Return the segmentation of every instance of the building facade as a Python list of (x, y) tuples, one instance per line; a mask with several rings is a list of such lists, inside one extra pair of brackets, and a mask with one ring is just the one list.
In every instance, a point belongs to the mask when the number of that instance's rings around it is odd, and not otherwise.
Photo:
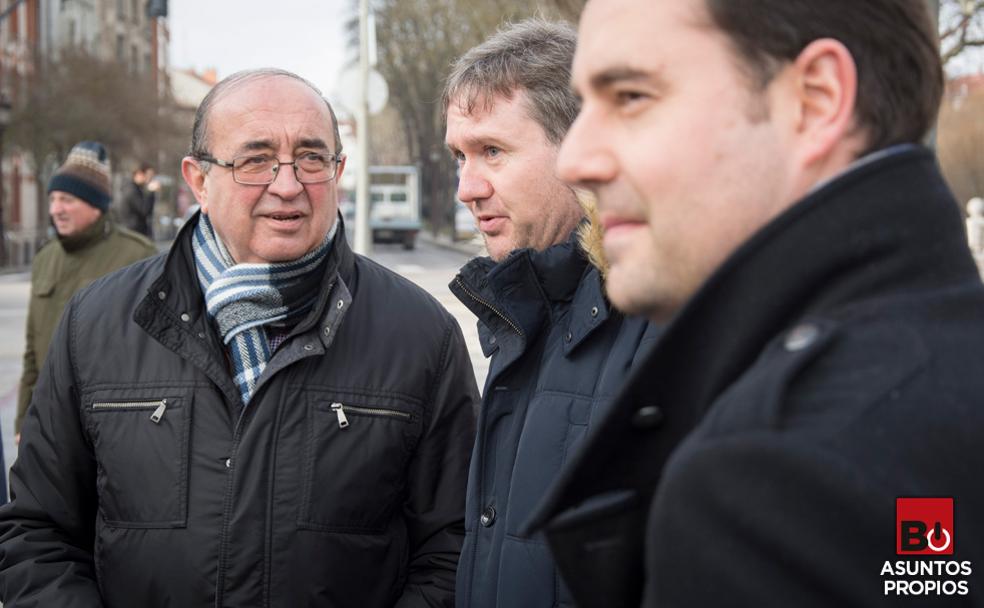
[[(15, 107), (24, 100), (25, 90), (43, 62), (56, 61), (68, 50), (82, 51), (96, 58), (111, 63), (134, 77), (152, 77), (159, 98), (164, 99), (169, 91), (167, 63), (169, 36), (166, 0), (0, 0), (0, 106), (4, 100)], [(2, 161), (0, 200), (3, 243), (0, 264), (19, 265), (27, 264), (48, 233), (47, 203), (42, 182), (50, 167), (34, 167), (29, 156), (9, 145), (4, 146), (0, 135), (0, 157)], [(58, 160), (53, 158), (47, 163), (55, 167)]]

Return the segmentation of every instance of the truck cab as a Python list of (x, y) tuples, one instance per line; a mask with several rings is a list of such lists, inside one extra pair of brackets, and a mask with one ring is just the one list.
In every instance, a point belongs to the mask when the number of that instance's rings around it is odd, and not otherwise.
[(417, 168), (413, 166), (371, 166), (369, 170), (370, 217), (369, 221), (373, 242), (401, 242), (404, 249), (410, 250), (414, 248), (417, 234), (421, 228), (420, 209), (419, 182)]

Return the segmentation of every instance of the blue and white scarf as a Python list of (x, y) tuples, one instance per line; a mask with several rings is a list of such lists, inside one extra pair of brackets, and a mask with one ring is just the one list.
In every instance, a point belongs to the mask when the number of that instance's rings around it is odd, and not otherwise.
[(310, 311), (318, 296), (322, 264), (325, 260), (338, 224), (337, 220), (318, 248), (291, 262), (271, 263), (237, 264), (223, 245), (206, 215), (202, 213), (193, 235), (193, 247), (199, 281), (205, 296), (208, 315), (215, 321), (224, 344), (228, 349), (234, 368), (234, 379), (245, 407), (254, 392), (258, 381), (273, 353), (264, 326), (290, 327)]

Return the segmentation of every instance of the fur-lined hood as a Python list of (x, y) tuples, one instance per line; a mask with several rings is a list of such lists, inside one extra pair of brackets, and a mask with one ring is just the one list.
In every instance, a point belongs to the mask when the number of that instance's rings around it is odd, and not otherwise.
[(578, 228), (578, 239), (580, 246), (587, 256), (590, 263), (598, 269), (603, 279), (607, 276), (608, 264), (603, 252), (603, 231), (599, 219), (595, 195), (587, 190), (577, 190), (578, 201), (585, 213), (585, 219)]

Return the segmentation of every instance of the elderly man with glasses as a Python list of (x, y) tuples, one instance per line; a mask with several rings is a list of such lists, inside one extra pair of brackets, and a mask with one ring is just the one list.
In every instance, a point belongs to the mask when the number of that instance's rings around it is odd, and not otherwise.
[(0, 600), (10, 605), (77, 606), (329, 606), (334, 607), (451, 606), (461, 544), (465, 485), (477, 390), (461, 332), (453, 317), (418, 287), (350, 251), (337, 209), (337, 180), (345, 165), (334, 114), (317, 89), (299, 77), (276, 69), (235, 74), (217, 85), (197, 110), (190, 155), (182, 161), (182, 174), (202, 207), (178, 236), (170, 252), (97, 281), (68, 305), (23, 429), (20, 455), (12, 473), (13, 501), (0, 511)]

